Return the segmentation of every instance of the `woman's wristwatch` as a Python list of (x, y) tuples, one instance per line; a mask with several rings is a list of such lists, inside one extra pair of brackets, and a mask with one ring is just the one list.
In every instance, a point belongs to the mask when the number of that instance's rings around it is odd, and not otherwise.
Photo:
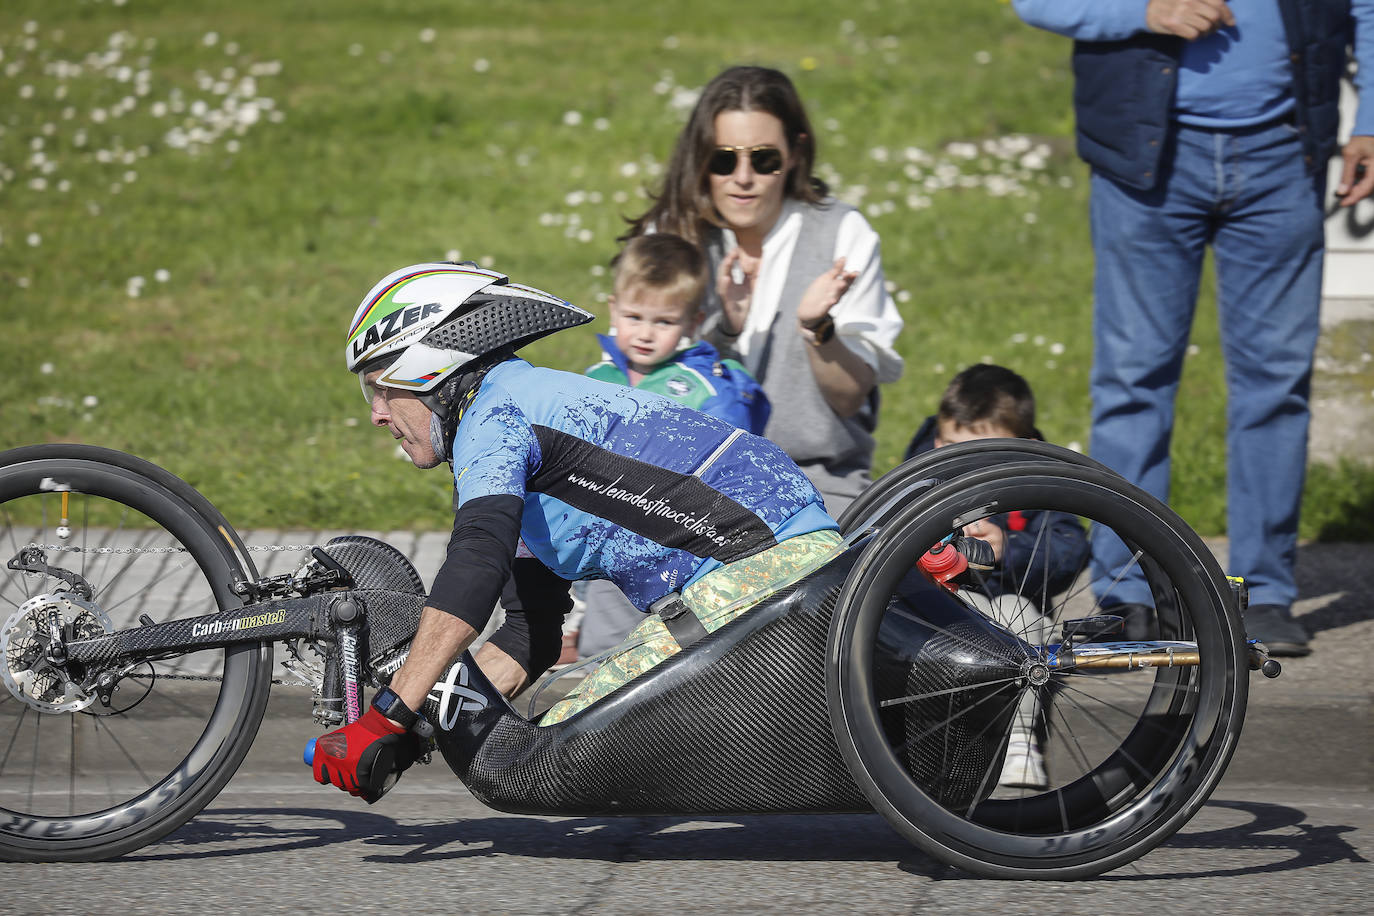
[(832, 315), (828, 312), (819, 318), (809, 322), (800, 322), (801, 327), (810, 333), (809, 340), (812, 345), (818, 347), (830, 341), (835, 336), (835, 324)]

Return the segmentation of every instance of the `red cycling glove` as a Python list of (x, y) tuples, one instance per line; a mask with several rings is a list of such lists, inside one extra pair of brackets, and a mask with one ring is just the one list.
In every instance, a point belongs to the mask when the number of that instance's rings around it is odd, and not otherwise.
[(418, 757), (417, 739), (402, 727), (391, 722), (376, 709), (371, 707), (359, 720), (319, 738), (316, 743), (312, 766), (314, 777), (321, 784), (331, 784), (372, 804), (381, 797), (388, 777), (409, 767)]

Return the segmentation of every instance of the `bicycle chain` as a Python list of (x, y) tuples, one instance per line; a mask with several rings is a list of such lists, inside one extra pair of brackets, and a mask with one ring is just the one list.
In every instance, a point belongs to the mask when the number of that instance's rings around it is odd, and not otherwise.
[[(222, 676), (173, 674), (158, 673), (156, 676), (158, 680), (171, 680), (198, 681), (222, 683)], [(306, 686), (297, 681), (288, 680), (280, 678), (273, 678), (270, 683), (275, 686)]]
[[(105, 554), (119, 554), (150, 553), (154, 554), (187, 552), (186, 548), (177, 546), (173, 547), (82, 547), (71, 545), (30, 545), (41, 550), (63, 552)], [(261, 552), (308, 551), (319, 545), (244, 545), (249, 552)]]

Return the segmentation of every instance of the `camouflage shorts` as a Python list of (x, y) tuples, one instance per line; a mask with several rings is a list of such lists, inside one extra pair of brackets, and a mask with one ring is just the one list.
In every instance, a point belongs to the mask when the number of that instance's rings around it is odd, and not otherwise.
[[(779, 590), (805, 577), (843, 550), (842, 538), (836, 531), (821, 531), (791, 538), (759, 554), (720, 567), (683, 589), (682, 599), (709, 632), (713, 632)], [(549, 710), (540, 720), (540, 726), (563, 721), (681, 650), (656, 613), (639, 623), (605, 661), (596, 667), (578, 686)]]

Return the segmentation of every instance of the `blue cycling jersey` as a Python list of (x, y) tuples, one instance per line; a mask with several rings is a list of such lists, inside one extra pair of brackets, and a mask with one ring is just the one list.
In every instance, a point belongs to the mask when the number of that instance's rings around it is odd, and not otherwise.
[(666, 593), (678, 590), (722, 564), (754, 554), (792, 536), (836, 527), (814, 486), (776, 444), (710, 416), (684, 407), (665, 397), (511, 359), (492, 368), (462, 416), (451, 452), (459, 506), (486, 496), (516, 496), (524, 501), (520, 535), (528, 551), (563, 579), (610, 578), (641, 610)]

